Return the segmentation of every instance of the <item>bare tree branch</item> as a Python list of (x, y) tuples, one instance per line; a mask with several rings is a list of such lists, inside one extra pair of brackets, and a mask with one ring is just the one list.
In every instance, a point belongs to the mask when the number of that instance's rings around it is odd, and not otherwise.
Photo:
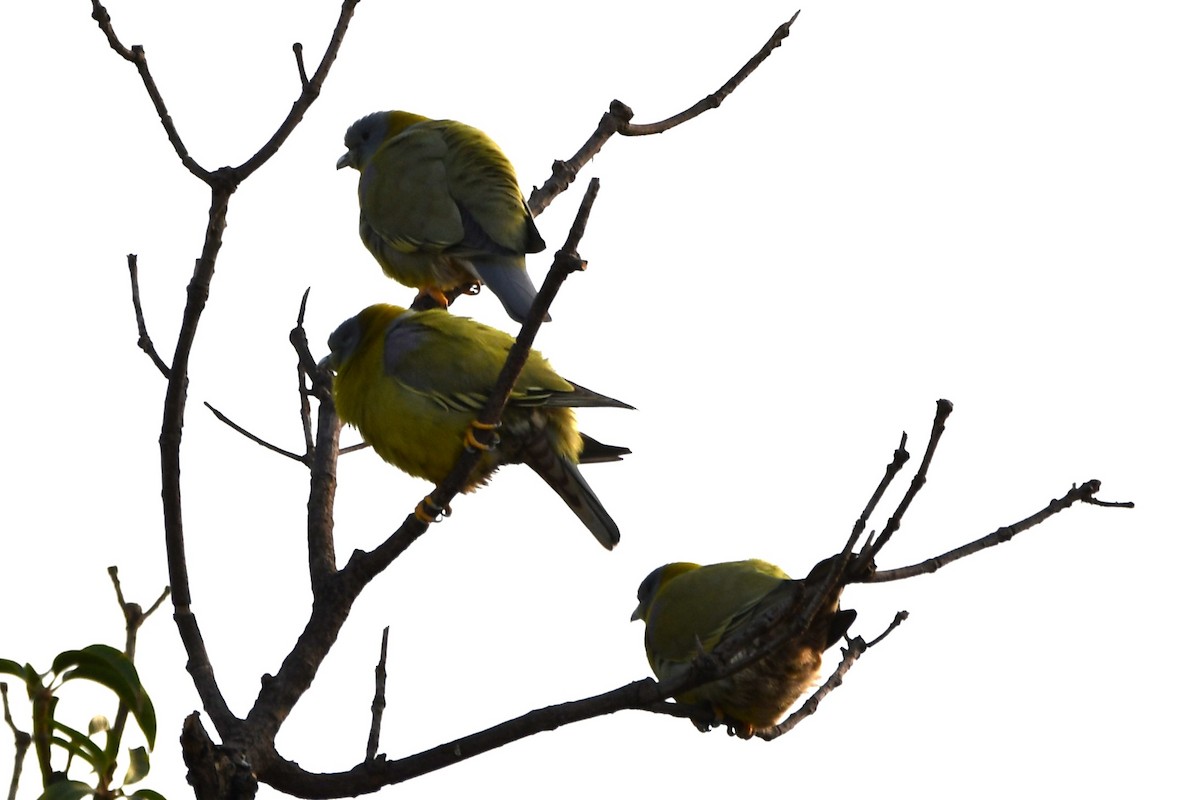
[(527, 201), (534, 216), (539, 215), (555, 198), (569, 187), (583, 167), (598, 154), (604, 145), (614, 135), (637, 136), (661, 133), (695, 118), (707, 110), (716, 108), (777, 48), (790, 33), (791, 26), (799, 14), (799, 10), (788, 20), (779, 26), (765, 45), (732, 77), (718, 90), (694, 104), (688, 109), (659, 122), (647, 124), (632, 124), (633, 110), (619, 100), (614, 100), (599, 122), (597, 128), (580, 149), (567, 161), (555, 160), (552, 165), (552, 174), (541, 187), (534, 189)]
[(1107, 507), (1133, 508), (1133, 503), (1125, 502), (1118, 503), (1093, 499), (1101, 485), (1099, 480), (1091, 480), (1072, 488), (1063, 497), (1051, 500), (1045, 508), (1014, 524), (1000, 527), (991, 533), (965, 545), (914, 565), (890, 570), (877, 571), (863, 577), (855, 582), (874, 583), (894, 581), (934, 572), (952, 562), (1007, 541), (1077, 503), (1085, 503)]
[[(109, 566), (108, 571), (125, 623), (125, 642), (124, 653), (131, 662), (135, 659), (137, 635), (143, 623), (156, 611), (170, 594), (170, 586), (166, 587), (148, 610), (144, 611), (139, 604), (125, 601), (116, 566)], [(109, 741), (118, 742), (122, 740), (130, 709), (122, 699), (118, 704), (118, 708), (112, 725), (107, 735)], [(115, 762), (110, 768), (109, 773), (105, 778), (106, 785), (111, 784)]]
[[(204, 706), (225, 744), (215, 747), (195, 714), (185, 722), (183, 742), (189, 775), (201, 796), (250, 797), (258, 780), (299, 797), (332, 798), (374, 791), (540, 732), (627, 708), (695, 718), (696, 710), (666, 699), (745, 668), (806, 630), (847, 583), (894, 580), (904, 576), (874, 571), (874, 557), (900, 527), (901, 519), (922, 486), (952, 406), (941, 400), (925, 456), (906, 494), (880, 536), (854, 551), (880, 499), (908, 458), (905, 437), (840, 553), (820, 579), (799, 580), (788, 611), (763, 617), (694, 662), (685, 675), (664, 683), (644, 679), (596, 696), (540, 709), (415, 755), (392, 761), (377, 756), (386, 682), (387, 630), (381, 648), (365, 762), (344, 773), (314, 774), (281, 757), (274, 740), (299, 699), (308, 690), (362, 590), (414, 542), (461, 491), (482, 454), (465, 448), (454, 469), (375, 550), (354, 552), (339, 572), (333, 538), (337, 456), (363, 446), (338, 449), (341, 426), (333, 407), (331, 375), (313, 360), (303, 326), (307, 291), (290, 338), (299, 358), (297, 370), (306, 453), (297, 456), (251, 435), (209, 405), (218, 418), (261, 445), (310, 466), (307, 540), (313, 600), (310, 620), (274, 675), (264, 676), (258, 697), (243, 721), (230, 710), (217, 682), (191, 603), (185, 548), (179, 472), (189, 361), (214, 275), (232, 193), (282, 146), (318, 95), (342, 43), (357, 0), (344, 0), (324, 56), (310, 79), (299, 43), (292, 47), (300, 83), (299, 96), (273, 136), (241, 166), (205, 170), (189, 155), (153, 79), (142, 47), (124, 48), (103, 5), (93, 0), (93, 15), (113, 50), (136, 67), (172, 145), (187, 170), (210, 186), (211, 198), (204, 244), (193, 271), (174, 355), (169, 366), (156, 354), (142, 317), (134, 255), (129, 258), (140, 344), (168, 379), (160, 444), (166, 548), (177, 625), (188, 656), (188, 668)], [(555, 162), (551, 178), (531, 195), (529, 204), (536, 215), (561, 193), (613, 135), (637, 136), (663, 132), (720, 105), (789, 35), (794, 14), (728, 82), (688, 109), (658, 123), (633, 125), (631, 109), (615, 100), (594, 133), (569, 162)], [(542, 321), (567, 275), (587, 266), (577, 253), (600, 184), (591, 180), (568, 238), (558, 253), (478, 421), (484, 425), (497, 423)], [(838, 669), (802, 708), (763, 737), (777, 738), (813, 712), (864, 651), (888, 635), (902, 619), (901, 615), (871, 644), (853, 638)], [(1100, 483), (1059, 508), (1052, 505), (1028, 519), (936, 559), (929, 570), (1002, 541), (1078, 501), (1111, 506), (1092, 497)], [(318, 401), (314, 433), (311, 399)]]
[(952, 402), (939, 398), (931, 433), (923, 459), (911, 482), (907, 492), (888, 521), (879, 537), (869, 545), (856, 557), (852, 572), (857, 575), (865, 573), (873, 568), (875, 557), (900, 527), (903, 516), (927, 480), (927, 475), (932, 459), (945, 428), (946, 421), (953, 410)]
[(208, 402), (204, 400), (203, 405), (210, 410), (217, 419), (255, 443), (271, 451), (295, 461), (302, 463), (306, 462), (305, 456), (293, 453), (270, 443), (255, 435), (233, 421), (226, 415)]
[(884, 639), (908, 617), (907, 612), (902, 611), (897, 613), (886, 630), (870, 643), (865, 642), (860, 636), (848, 641), (848, 646), (842, 649), (842, 659), (838, 666), (821, 687), (808, 697), (801, 707), (776, 726), (758, 731), (754, 734), (766, 741), (770, 741), (789, 732), (802, 721), (816, 713), (820, 704), (828, 694), (842, 685), (845, 676), (849, 670), (866, 651)]
[(152, 361), (164, 377), (170, 378), (170, 372), (169, 368), (159, 355), (148, 332), (144, 319), (143, 308), (141, 303), (138, 273), (137, 254), (128, 254), (127, 259), (127, 264), (130, 275), (132, 298), (138, 332), (138, 345)]
[(664, 132), (693, 119), (706, 111), (717, 108), (771, 53), (775, 49), (782, 45), (783, 40), (790, 35), (790, 28), (800, 13), (799, 9), (787, 21), (779, 26), (769, 40), (739, 71), (716, 91), (691, 106), (687, 109), (659, 122), (647, 124), (637, 124), (627, 123), (619, 131), (622, 135), (633, 136), (656, 134)]
[(188, 658), (188, 669), (206, 710), (224, 739), (236, 738), (241, 729), (218, 687), (197, 620), (190, 609), (191, 598), (184, 542), (180, 480), (180, 452), (187, 393), (188, 365), (220, 251), (230, 197), (241, 183), (277, 151), (317, 97), (343, 39), (357, 0), (345, 0), (321, 64), (310, 81), (301, 81), (300, 95), (276, 132), (247, 162), (237, 168), (223, 167), (213, 171), (204, 170), (189, 154), (166, 108), (165, 103), (151, 75), (142, 47), (125, 48), (118, 38), (109, 15), (98, 0), (93, 0), (93, 16), (115, 52), (135, 65), (173, 147), (187, 169), (211, 188), (211, 200), (203, 246), (188, 287), (180, 332), (168, 374), (162, 432), (159, 439), (162, 470), (164, 521), (169, 575), (176, 612), (175, 617)]
[(153, 78), (142, 45), (135, 45), (131, 48), (124, 47), (119, 40), (112, 25), (111, 17), (99, 0), (92, 0), (93, 16), (108, 40), (111, 48), (123, 58), (135, 66), (171, 143), (183, 164), (193, 175), (211, 185), (212, 174), (203, 168), (189, 155), (180, 135), (176, 128)]
[(375, 759), (378, 753), (379, 742), (383, 713), (386, 707), (385, 693), (387, 676), (386, 668), (388, 648), (389, 627), (385, 627), (382, 632), (380, 652), (380, 656), (375, 671), (375, 692), (371, 705), (371, 719), (364, 761), (368, 762)]
[(311, 393), (307, 381), (316, 374), (317, 367), (308, 345), (304, 324), (307, 303), (312, 287), (308, 287), (303, 294), (295, 326), (289, 334), (289, 339), (298, 355), (297, 373), (301, 427), (305, 442), (305, 454), (304, 463), (310, 466), (314, 447), (314, 442), (310, 401)]

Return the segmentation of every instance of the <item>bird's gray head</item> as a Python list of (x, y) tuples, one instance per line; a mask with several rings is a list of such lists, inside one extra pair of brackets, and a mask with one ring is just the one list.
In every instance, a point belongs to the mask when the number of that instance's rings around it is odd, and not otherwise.
[(348, 166), (361, 170), (375, 152), (389, 136), (390, 127), (389, 112), (379, 111), (368, 115), (356, 121), (346, 131), (344, 143), (348, 151), (340, 157), (337, 163), (339, 169)]
[(344, 321), (329, 337), (327, 342), (331, 352), (322, 362), (335, 371), (341, 367), (358, 346), (362, 333), (362, 329), (357, 316)]
[(650, 605), (662, 582), (664, 574), (670, 565), (664, 565), (653, 570), (642, 582), (637, 590), (638, 605), (631, 617), (631, 621), (646, 620)]

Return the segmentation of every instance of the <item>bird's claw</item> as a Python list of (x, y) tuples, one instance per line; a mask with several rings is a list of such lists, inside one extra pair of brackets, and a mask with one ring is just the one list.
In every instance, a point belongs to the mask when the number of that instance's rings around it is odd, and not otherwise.
[(443, 508), (435, 504), (432, 500), (431, 496), (426, 496), (415, 508), (413, 514), (422, 522), (428, 525), (440, 522), (443, 516), (449, 516), (451, 510), (447, 507)]
[[(470, 449), (484, 452), (493, 450), (496, 446), (497, 438), (494, 432), (501, 427), (501, 423), (490, 424), (486, 424), (476, 420), (472, 420), (469, 424), (464, 437), (465, 446)], [(482, 431), (487, 431), (490, 435), (490, 443), (482, 443), (475, 435), (475, 430)]]

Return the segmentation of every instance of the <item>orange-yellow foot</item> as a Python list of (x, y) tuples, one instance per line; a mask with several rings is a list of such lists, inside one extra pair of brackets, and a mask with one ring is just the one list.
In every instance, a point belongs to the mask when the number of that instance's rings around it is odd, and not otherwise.
[(410, 307), (415, 310), (427, 310), (435, 308), (447, 309), (450, 301), (445, 294), (441, 290), (434, 288), (426, 288), (420, 290), (417, 296)]
[(440, 521), (441, 517), (450, 513), (448, 508), (443, 509), (435, 504), (432, 500), (430, 496), (426, 496), (415, 508), (413, 514), (422, 522), (426, 524), (432, 524)]
[[(486, 424), (476, 420), (472, 420), (469, 424), (464, 437), (465, 446), (470, 449), (480, 451), (488, 451), (493, 449), (496, 445), (497, 437), (494, 433), (497, 429), (501, 427), (501, 423), (490, 424)], [(474, 431), (483, 431), (489, 434), (486, 438), (490, 441), (487, 444), (480, 442), (476, 436)]]

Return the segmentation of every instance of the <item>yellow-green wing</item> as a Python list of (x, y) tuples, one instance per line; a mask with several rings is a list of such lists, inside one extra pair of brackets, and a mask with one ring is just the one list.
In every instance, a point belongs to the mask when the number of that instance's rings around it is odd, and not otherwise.
[(753, 616), (753, 612), (768, 595), (789, 579), (780, 568), (759, 559), (709, 565), (681, 574), (663, 585), (651, 605), (647, 622), (646, 648), (659, 663), (692, 661), (696, 654), (695, 643), (698, 637), (706, 653), (711, 651), (722, 638), (735, 630), (740, 623)]
[(425, 122), (411, 126), (382, 145), (362, 170), (359, 186), (360, 209), (365, 222), (390, 245), (403, 252), (440, 251), (458, 244), (464, 238), (464, 228), (457, 202), (451, 194), (446, 167), (448, 146), (440, 131)]
[[(514, 339), (502, 331), (439, 309), (424, 311), (408, 311), (398, 317), (388, 330), (384, 350), (384, 368), (386, 373), (415, 391), (425, 394), (456, 410), (479, 409), (493, 388)], [(534, 351), (518, 379), (512, 398), (513, 403), (539, 405), (555, 393), (573, 393), (573, 385), (556, 374), (542, 356)]]

